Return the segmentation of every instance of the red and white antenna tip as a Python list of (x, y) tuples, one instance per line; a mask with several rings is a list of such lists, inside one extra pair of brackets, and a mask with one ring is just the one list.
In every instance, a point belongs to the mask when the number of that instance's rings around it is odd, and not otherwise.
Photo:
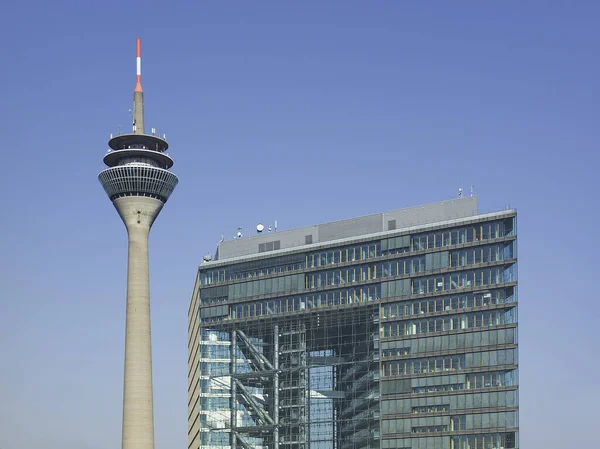
[(137, 92), (142, 92), (141, 79), (141, 39), (138, 38), (136, 42), (137, 51), (136, 55), (137, 75), (136, 86), (134, 91)]

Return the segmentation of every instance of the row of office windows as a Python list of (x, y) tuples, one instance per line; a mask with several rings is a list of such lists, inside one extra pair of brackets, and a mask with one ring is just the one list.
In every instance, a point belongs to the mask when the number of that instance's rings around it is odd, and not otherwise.
[(412, 388), (412, 392), (417, 394), (444, 391), (471, 390), (477, 390), (491, 388), (499, 388), (503, 387), (516, 386), (517, 380), (515, 369), (510, 371), (485, 372), (481, 373), (471, 373), (464, 376), (464, 382), (436, 385), (436, 377), (430, 377), (418, 379), (424, 381), (425, 385), (419, 385)]
[[(226, 376), (230, 374), (231, 362), (214, 362), (200, 361), (200, 374), (203, 376)], [(238, 362), (236, 365), (236, 372), (241, 373), (252, 372), (252, 368), (246, 363), (242, 363), (242, 360), (238, 360)], [(223, 384), (222, 383), (224, 389), (229, 385)]]
[(224, 431), (214, 430), (205, 427), (206, 430), (200, 431), (200, 446), (220, 446), (230, 448), (230, 430)]
[(305, 262), (296, 262), (283, 265), (273, 266), (268, 266), (259, 268), (251, 269), (247, 271), (229, 273), (227, 268), (223, 268), (201, 272), (201, 285), (210, 285), (228, 281), (241, 280), (270, 275), (291, 273), (300, 270), (304, 270), (306, 266)]
[(338, 264), (347, 262), (365, 260), (382, 256), (381, 249), (381, 242), (378, 241), (367, 244), (350, 246), (339, 248), (334, 248), (306, 255), (306, 267), (311, 268)]
[(513, 218), (505, 220), (497, 221), (470, 226), (427, 233), (394, 237), (360, 245), (329, 249), (313, 253), (306, 256), (306, 267), (310, 268), (369, 259), (387, 255), (445, 247), (453, 245), (482, 241), (512, 235), (513, 229)]
[(471, 270), (453, 273), (436, 275), (423, 278), (418, 278), (413, 280), (411, 288), (412, 294), (426, 294), (463, 288), (477, 287), (491, 285), (506, 282), (516, 281), (516, 274), (515, 265), (507, 267), (494, 267), (477, 270)]
[(517, 434), (514, 432), (507, 432), (505, 433), (496, 433), (486, 434), (468, 435), (452, 436), (451, 441), (452, 449), (512, 449), (517, 448)]
[(456, 371), (465, 369), (465, 354), (450, 356), (425, 358), (404, 360), (400, 360), (385, 362), (381, 364), (382, 377), (389, 377), (406, 375), (424, 373), (445, 372)]
[(382, 377), (402, 376), (415, 374), (438, 373), (457, 371), (465, 369), (508, 365), (512, 365), (517, 363), (518, 358), (516, 349), (501, 349), (494, 351), (488, 351), (464, 354), (401, 360), (388, 361), (381, 363)]
[(381, 440), (381, 449), (517, 449), (517, 434), (514, 432), (495, 433), (479, 433), (475, 435), (454, 435), (443, 437), (410, 438), (388, 439)]
[(201, 298), (201, 304), (205, 305), (208, 304), (214, 304), (223, 302), (229, 300), (228, 296), (213, 296), (209, 297)]
[(418, 315), (448, 311), (455, 311), (498, 304), (511, 303), (516, 301), (516, 295), (513, 286), (505, 289), (501, 289), (435, 298), (383, 304), (382, 309), (382, 318), (389, 318)]
[(387, 322), (382, 325), (381, 332), (383, 337), (406, 336), (439, 332), (471, 329), (508, 324), (516, 323), (516, 307), (506, 310), (487, 310), (458, 315), (434, 317), (415, 320), (400, 321), (394, 322)]
[(455, 432), (456, 431), (485, 429), (512, 428), (517, 427), (518, 417), (518, 413), (513, 411), (511, 412), (500, 412), (480, 413), (464, 415), (420, 418), (388, 419), (382, 420), (381, 427), (381, 433), (386, 434), (421, 433)]
[[(367, 244), (333, 249), (306, 255), (304, 262), (296, 261), (284, 265), (268, 266), (261, 266), (245, 271), (236, 270), (235, 267), (212, 270), (201, 273), (201, 285), (209, 285), (214, 283), (289, 272), (309, 268), (333, 265), (346, 262), (366, 260), (385, 255), (391, 251), (382, 251), (381, 241)], [(474, 248), (452, 253), (452, 261), (458, 266), (469, 264), (501, 260), (512, 257), (512, 243), (503, 244)], [(469, 242), (467, 229), (442, 232), (436, 234), (413, 237), (407, 250), (413, 250), (444, 247), (453, 244)], [(386, 269), (394, 274), (408, 274), (414, 272), (406, 262), (400, 261), (401, 266), (388, 264)], [(438, 234), (440, 244), (435, 246), (435, 241)], [(496, 234), (485, 234), (492, 238), (496, 237)], [(475, 236), (478, 231), (474, 231)]]
[(503, 220), (435, 232), (389, 238), (364, 244), (324, 250), (306, 255), (304, 260), (300, 260), (298, 255), (283, 256), (271, 259), (234, 265), (230, 267), (203, 271), (200, 274), (201, 285), (209, 285), (221, 282), (296, 271), (316, 267), (333, 265), (347, 262), (365, 260), (387, 255), (429, 249), (446, 247), (453, 245), (487, 240), (512, 235), (514, 231), (514, 219)]
[(518, 381), (517, 370), (507, 370), (461, 374), (456, 374), (410, 378), (405, 378), (390, 380), (386, 380), (381, 383), (381, 392), (383, 396), (394, 395), (419, 394), (438, 392), (444, 392), (466, 390), (480, 390), (485, 389), (517, 386)]
[(474, 242), (513, 235), (514, 231), (514, 218), (508, 218), (508, 219), (483, 223), (478, 223), (471, 226), (463, 227), (456, 229), (425, 233), (417, 235), (411, 237), (411, 250), (415, 251), (442, 247), (459, 244)]
[(513, 428), (517, 427), (518, 417), (518, 412), (514, 411), (512, 412), (494, 412), (490, 413), (459, 415), (451, 417), (450, 422), (451, 431), (459, 431), (494, 428)]
[[(252, 281), (237, 283), (225, 286), (211, 287), (209, 289), (219, 289), (224, 288), (228, 289), (228, 295), (229, 299), (237, 299), (275, 294), (282, 294), (292, 292), (297, 292), (303, 290), (303, 285), (306, 277), (302, 274), (295, 275), (291, 275), (260, 279)], [(201, 294), (204, 290), (200, 290)]]
[[(507, 268), (498, 266), (474, 270), (463, 271), (401, 281), (410, 282), (410, 289), (406, 288), (409, 284), (405, 285), (399, 295), (431, 293), (455, 289), (489, 285), (501, 282), (516, 280), (516, 271), (513, 265)], [(376, 264), (372, 264), (340, 270), (331, 270), (323, 272), (311, 273), (304, 276), (305, 288), (317, 288), (327, 286), (342, 285), (346, 283), (381, 279), (397, 275), (391, 268), (395, 266), (399, 267), (400, 262), (395, 261)], [(298, 290), (302, 275), (294, 275), (236, 284), (229, 286), (231, 299)], [(421, 256), (404, 260), (403, 269), (407, 269), (409, 274), (417, 273), (436, 268), (436, 259)], [(201, 298), (202, 303), (212, 303), (217, 301), (205, 295)], [(228, 286), (208, 288), (219, 290)], [(222, 301), (222, 295), (218, 295), (218, 301)], [(428, 259), (431, 266), (426, 267)], [(391, 292), (390, 296), (394, 296), (395, 292)], [(201, 296), (205, 290), (200, 290)]]
[[(361, 282), (401, 275), (409, 275), (446, 267), (445, 263), (427, 265), (425, 256), (416, 257), (346, 268), (305, 274), (305, 288), (309, 289), (320, 288), (327, 286), (343, 285), (347, 283)], [(441, 275), (431, 280), (431, 285), (426, 285), (427, 291), (438, 291), (447, 290), (451, 288), (466, 287), (473, 285), (486, 285), (492, 282), (489, 277), (482, 273), (480, 277), (470, 277), (465, 274), (462, 278), (455, 274), (453, 279), (451, 274)], [(451, 287), (453, 281), (456, 285)], [(447, 285), (443, 286), (445, 281)]]
[(231, 407), (231, 401), (230, 397), (219, 397), (201, 396), (200, 401), (201, 410), (206, 411), (210, 411), (225, 410), (229, 411)]
[(213, 329), (201, 328), (200, 331), (200, 337), (201, 341), (218, 342), (216, 341), (223, 342), (230, 342), (230, 335), (228, 332), (218, 331)]
[(381, 284), (372, 285), (333, 291), (325, 293), (319, 293), (262, 301), (258, 301), (236, 305), (232, 307), (233, 311), (233, 318), (240, 318), (283, 313), (308, 309), (325, 307), (371, 301), (381, 297)]
[(333, 270), (323, 271), (311, 273), (305, 275), (305, 288), (316, 288), (370, 280), (400, 275), (406, 275), (424, 272), (427, 270), (425, 256), (420, 256), (412, 258), (401, 259), (397, 261), (391, 261)]
[(436, 385), (420, 387), (414, 387), (411, 392), (416, 394), (423, 393), (438, 392), (455, 391), (464, 390), (464, 383), (453, 383), (455, 384), (450, 384)]
[[(449, 404), (442, 404), (444, 405), (439, 405), (417, 406), (412, 408), (412, 414), (421, 414), (436, 413), (449, 412), (450, 408)], [(395, 404), (396, 401), (387, 401), (382, 402), (382, 414), (396, 414), (396, 410), (395, 406), (391, 406), (394, 408), (390, 408), (390, 404)], [(385, 410), (387, 406), (389, 412), (386, 412)], [(385, 402), (389, 404), (386, 406), (385, 404)]]
[(200, 362), (200, 374), (204, 376), (212, 376), (225, 375), (230, 372), (230, 363), (226, 362)]
[(221, 344), (220, 345), (214, 344), (211, 345), (207, 344), (200, 344), (200, 358), (221, 359), (229, 359), (231, 354), (230, 346)]
[(318, 288), (326, 286), (339, 285), (355, 282), (361, 282), (374, 279), (420, 273), (450, 266), (459, 267), (483, 263), (494, 262), (512, 258), (513, 252), (512, 243), (473, 248), (449, 253), (445, 252), (433, 254), (395, 260), (333, 270), (321, 271), (305, 275), (305, 288)]
[(290, 254), (292, 255), (281, 256), (234, 264), (225, 267), (208, 270), (201, 270), (200, 275), (201, 285), (209, 285), (228, 281), (244, 279), (276, 274), (286, 273), (304, 269), (305, 267), (305, 257), (301, 254)]
[[(450, 274), (419, 278), (398, 280), (397, 283), (406, 283), (405, 292), (401, 287), (398, 292), (388, 289), (383, 297), (381, 284), (375, 284), (320, 293), (238, 304), (230, 308), (230, 318), (235, 319), (304, 310), (370, 301), (384, 297), (388, 297), (415, 294), (425, 294), (430, 293), (428, 285), (435, 291), (446, 291), (460, 288), (487, 285), (513, 281), (515, 277), (513, 267), (494, 267), (477, 270), (472, 270)], [(214, 321), (220, 321), (229, 317), (221, 316), (210, 319)], [(203, 318), (203, 322), (209, 321)]]
[[(411, 428), (411, 433), (418, 433), (416, 434), (425, 433), (435, 433), (446, 432), (450, 429), (448, 425), (431, 425), (429, 426), (416, 426)], [(395, 433), (406, 433), (404, 432), (392, 432)]]
[(513, 390), (511, 391), (485, 391), (476, 393), (464, 394), (456, 394), (440, 397), (427, 397), (387, 400), (381, 401), (381, 415), (396, 415), (440, 413), (461, 410), (467, 410), (485, 408), (514, 407), (518, 407), (518, 393)]
[(458, 250), (450, 252), (450, 259), (449, 263), (451, 267), (467, 266), (479, 263), (485, 263), (511, 259), (514, 257), (514, 242), (507, 242), (507, 243), (485, 246), (480, 246), (466, 249)]
[(394, 341), (387, 341), (381, 342), (382, 351), (382, 358), (390, 358), (414, 354), (445, 351), (451, 351), (490, 346), (509, 344), (516, 344), (517, 340), (517, 331), (514, 327), (509, 329), (497, 329), (468, 333), (455, 334), (440, 336), (412, 339), (405, 339)]
[(230, 383), (226, 381), (221, 379), (213, 380), (206, 378), (200, 378), (200, 392), (204, 394), (209, 394), (207, 393), (216, 394), (229, 394), (231, 390), (230, 389)]
[(305, 295), (239, 304), (232, 306), (232, 318), (238, 318), (259, 316), (297, 311), (308, 309), (334, 306), (362, 302), (366, 302), (381, 298), (381, 284), (374, 284), (366, 286)]

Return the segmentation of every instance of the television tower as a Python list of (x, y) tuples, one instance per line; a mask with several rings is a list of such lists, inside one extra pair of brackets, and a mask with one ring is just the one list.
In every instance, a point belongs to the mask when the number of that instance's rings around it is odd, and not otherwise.
[(148, 239), (151, 226), (178, 183), (178, 176), (167, 170), (173, 166), (173, 160), (166, 152), (168, 145), (164, 138), (144, 132), (143, 90), (141, 84), (141, 42), (137, 38), (137, 82), (134, 90), (133, 129), (131, 134), (121, 134), (110, 138), (108, 144), (110, 148), (102, 161), (109, 167), (99, 174), (99, 180), (123, 221), (128, 232), (128, 262), (125, 354), (123, 408), (122, 449), (154, 449), (154, 441), (150, 308), (148, 254)]

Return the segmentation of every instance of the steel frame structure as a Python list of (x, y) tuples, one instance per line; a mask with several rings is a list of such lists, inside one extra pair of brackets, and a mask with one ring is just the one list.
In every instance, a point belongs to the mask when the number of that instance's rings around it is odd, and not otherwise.
[(379, 448), (379, 312), (376, 304), (363, 304), (352, 308), (298, 314), (270, 319), (238, 320), (201, 324), (201, 328), (218, 332), (229, 336), (230, 357), (229, 370), (211, 376), (211, 381), (230, 387), (229, 427), (213, 430), (217, 432), (229, 432), (231, 449), (249, 449), (259, 447), (271, 449), (306, 449), (318, 447), (340, 449)]

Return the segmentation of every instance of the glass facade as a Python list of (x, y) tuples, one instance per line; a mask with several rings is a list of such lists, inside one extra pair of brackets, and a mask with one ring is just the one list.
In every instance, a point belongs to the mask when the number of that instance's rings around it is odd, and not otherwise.
[(318, 448), (483, 449), (518, 448), (518, 348), (516, 212), (510, 211), (483, 218), (473, 217), (460, 223), (440, 222), (409, 233), (399, 229), (373, 239), (366, 235), (347, 240), (263, 254), (248, 261), (222, 261), (201, 265), (190, 315), (190, 327), (197, 330), (197, 343), (189, 342), (194, 354), (190, 375), (190, 448)]

